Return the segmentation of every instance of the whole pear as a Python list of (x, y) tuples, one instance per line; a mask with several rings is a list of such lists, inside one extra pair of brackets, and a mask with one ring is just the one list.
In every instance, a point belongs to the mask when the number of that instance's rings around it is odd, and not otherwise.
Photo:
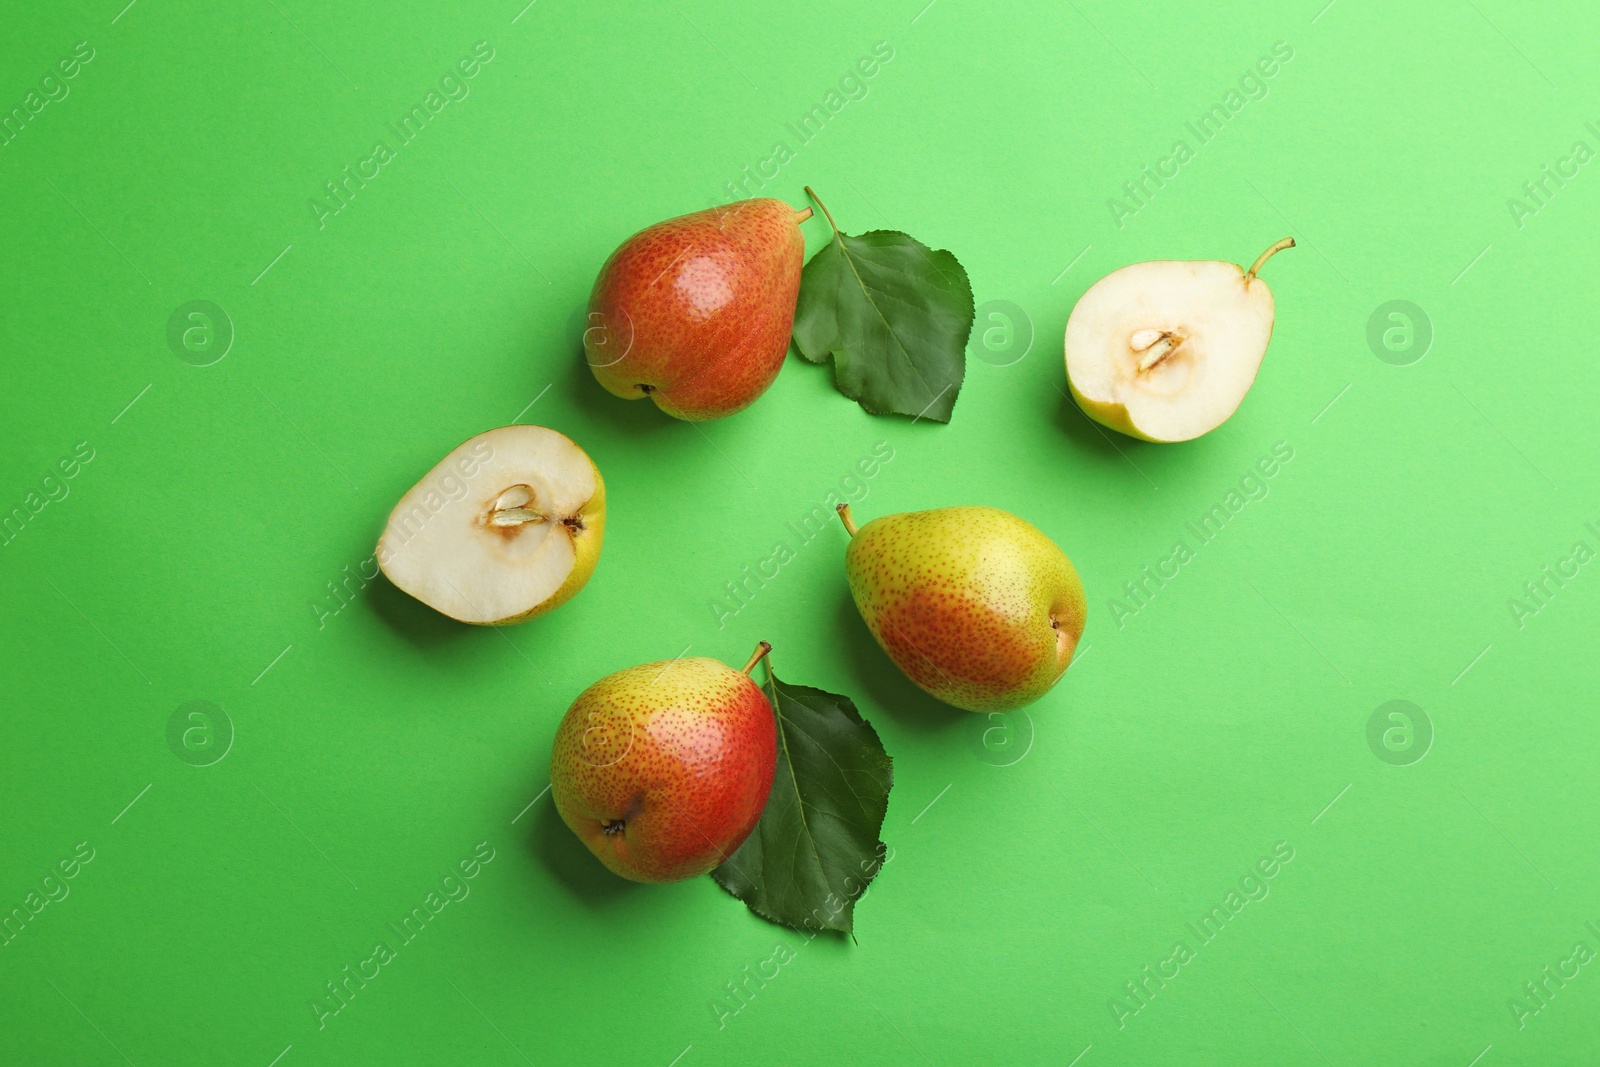
[(1019, 517), (995, 508), (969, 506), (887, 515), (856, 529), (847, 504), (837, 507), (851, 537), (846, 554), (847, 577), (858, 610), (881, 647), (908, 678), (938, 700), (973, 712), (1004, 712), (1031, 704), (1051, 689), (1069, 666), (1087, 618), (1083, 586), (1070, 560), (1046, 535)]
[(626, 879), (650, 884), (677, 881), (709, 872), (735, 852), (758, 823), (774, 779), (777, 741), (775, 713), (763, 690), (748, 675), (770, 648), (764, 641), (741, 672), (711, 658), (689, 658), (644, 664), (614, 673), (588, 687), (571, 706), (556, 731), (551, 762), (551, 792), (561, 818), (607, 868)]
[(811, 209), (796, 210), (780, 200), (760, 198), (704, 210), (656, 224), (630, 237), (606, 261), (592, 289), (584, 338), (585, 357), (598, 382), (611, 393), (627, 399), (651, 398), (667, 414), (692, 422), (715, 419), (740, 411), (759, 397), (777, 376), (788, 351), (806, 244), (798, 224), (811, 216)]

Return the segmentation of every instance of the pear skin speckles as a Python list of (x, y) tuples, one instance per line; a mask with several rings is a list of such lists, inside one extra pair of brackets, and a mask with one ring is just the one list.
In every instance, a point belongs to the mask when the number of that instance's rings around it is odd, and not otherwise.
[(805, 215), (781, 200), (758, 198), (700, 211), (653, 225), (625, 241), (604, 264), (591, 293), (584, 339), (586, 359), (598, 382), (613, 394), (633, 400), (649, 396), (667, 415), (695, 422), (733, 414), (756, 400), (773, 383), (787, 356), (806, 246), (798, 223)]
[(765, 693), (750, 677), (710, 658), (691, 658), (640, 665), (613, 674), (593, 684), (577, 698), (559, 725), (552, 750), (551, 792), (562, 819), (610, 870), (636, 882), (671, 882), (709, 872), (740, 846), (758, 822), (772, 785), (776, 761), (776, 719)]
[(955, 507), (880, 517), (859, 529), (846, 552), (847, 577), (859, 611), (878, 643), (908, 678), (937, 699), (972, 712), (1007, 711), (1032, 703), (1047, 692), (1067, 669), (1086, 620), (1086, 603), (1080, 580), (1070, 561), (1047, 536), (1020, 518), (995, 508)]

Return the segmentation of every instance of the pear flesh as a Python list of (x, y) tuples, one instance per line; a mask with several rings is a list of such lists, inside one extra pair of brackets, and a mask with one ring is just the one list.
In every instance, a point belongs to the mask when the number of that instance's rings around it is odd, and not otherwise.
[(514, 425), (476, 435), (452, 451), (400, 499), (390, 516), (377, 548), (378, 563), (393, 585), (451, 618), (476, 625), (522, 621), (558, 607), (583, 587), (593, 572), (602, 544), (605, 519), (604, 483), (595, 465), (580, 447), (559, 432), (538, 426)]
[(847, 578), (859, 612), (881, 647), (910, 680), (940, 701), (973, 712), (1007, 712), (1036, 701), (1053, 687), (1070, 664), (1087, 618), (1083, 586), (1069, 558), (1043, 532), (1015, 515), (989, 507), (952, 507), (880, 517), (856, 530), (847, 505), (840, 505), (840, 514), (852, 536), (846, 555)]
[(1069, 317), (1065, 337), (1066, 371), (1072, 393), (1079, 406), (1096, 421), (1128, 435), (1156, 442), (1178, 442), (1200, 436), (1225, 422), (1237, 409), (1255, 379), (1271, 337), (1275, 312), (1272, 292), (1256, 273), (1270, 256), (1294, 243), (1287, 237), (1267, 250), (1248, 271), (1235, 264), (1218, 261), (1152, 261), (1125, 266), (1101, 279), (1084, 294)]

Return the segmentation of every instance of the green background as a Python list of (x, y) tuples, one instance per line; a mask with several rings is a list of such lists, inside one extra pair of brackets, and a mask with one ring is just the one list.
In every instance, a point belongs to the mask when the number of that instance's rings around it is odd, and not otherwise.
[[(1600, 923), (1592, 564), (1517, 615), (1523, 585), (1600, 540), (1592, 313), (1600, 165), (1575, 163), (1534, 202), (1523, 193), (1600, 121), (1592, 6), (1466, 3), (984, 4), (961, 0), (757, 6), (720, 0), (426, 4), (74, 0), (2, 14), (0, 115), (18, 106), (81, 40), (95, 55), (1, 152), (1, 513), (26, 503), (80, 441), (95, 455), (0, 551), (4, 603), (3, 912), (20, 906), (82, 841), (95, 857), (0, 952), (0, 1061), (19, 1064), (794, 1063), (1573, 1064), (1593, 1061), (1600, 973), (1548, 980)], [(583, 686), (618, 668), (683, 652), (738, 662), (764, 637), (784, 678), (854, 696), (896, 760), (885, 838), (895, 855), (857, 911), (857, 942), (805, 938), (764, 923), (708, 880), (641, 888), (613, 880), (559, 824), (544, 788), (556, 721)], [(634, 229), (711, 203), (783, 140), (795, 155), (760, 192), (800, 204), (809, 182), (850, 232), (895, 227), (960, 256), (981, 310), (951, 425), (867, 416), (797, 356), (751, 410), (698, 428), (602, 393), (576, 354), (583, 301), (603, 257)], [(1053, 693), (1010, 723), (948, 710), (911, 688), (872, 645), (843, 584), (841, 531), (817, 538), (719, 629), (714, 600), (813, 506), (850, 489), (858, 517), (961, 503), (1008, 508), (1052, 534), (1083, 573), (1091, 608), (1079, 661)], [(610, 498), (605, 554), (587, 590), (556, 614), (504, 631), (458, 627), (375, 580), (335, 615), (328, 587), (367, 559), (392, 503), (450, 447), (519, 416), (573, 436), (604, 471)], [(1164, 448), (1106, 435), (1065, 400), (1060, 338), (1076, 297), (1110, 269), (1149, 258), (1250, 259), (1284, 233), (1301, 241), (1267, 268), (1280, 319), (1261, 377), (1236, 417), (1203, 440)], [(495, 851), (470, 888), (321, 1028), (311, 1003), (483, 841)], [(482, 40), (494, 59), (322, 229), (309, 204)], [(1282, 441), (1294, 457), (1131, 618), (1109, 605)], [(218, 363), (168, 345), (168, 319), (194, 299), (218, 304), (236, 336)], [(222, 708), (236, 736), (217, 763), (168, 744), (168, 721), (195, 699)], [(1282, 841), (1294, 856), (1208, 945), (1187, 931)], [(894, 55), (805, 145), (788, 129), (881, 41)], [(1187, 129), (1281, 41), (1294, 53), (1207, 144)], [(1368, 344), (1369, 318), (1392, 299), (1420, 306), (1434, 336), (1392, 353)], [(1194, 157), (1119, 222), (1108, 202), (1182, 140)], [(1183, 940), (1196, 956), (1139, 1008), (1124, 990)], [(795, 955), (734, 1014), (727, 989), (781, 946)], [(1389, 700), (1412, 700), (1411, 731), (1369, 744), (1368, 724)], [(869, 482), (842, 482), (880, 441), (895, 453)]]

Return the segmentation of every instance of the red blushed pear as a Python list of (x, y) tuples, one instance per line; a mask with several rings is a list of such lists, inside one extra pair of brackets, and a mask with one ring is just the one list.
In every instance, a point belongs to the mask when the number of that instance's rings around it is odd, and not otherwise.
[(772, 786), (776, 763), (776, 717), (767, 696), (749, 674), (771, 648), (763, 641), (741, 672), (707, 657), (650, 663), (619, 671), (593, 684), (574, 701), (557, 730), (552, 753), (551, 791), (562, 819), (607, 868), (626, 879), (648, 883), (672, 882), (708, 873), (739, 848), (758, 823)]
[(629, 238), (606, 261), (591, 292), (584, 341), (585, 357), (598, 382), (611, 393), (629, 399), (651, 398), (665, 413), (690, 422), (730, 416), (755, 401), (774, 382), (789, 347), (806, 245), (799, 224), (811, 216), (811, 208), (797, 210), (777, 199), (744, 200), (658, 223)]
[(1050, 690), (1069, 666), (1087, 618), (1083, 586), (1070, 560), (1044, 533), (1015, 515), (988, 507), (953, 507), (880, 517), (857, 529), (846, 503), (837, 507), (851, 539), (846, 554), (847, 578), (859, 612), (881, 647), (908, 678), (939, 701), (973, 712), (1005, 712), (1030, 704)]

